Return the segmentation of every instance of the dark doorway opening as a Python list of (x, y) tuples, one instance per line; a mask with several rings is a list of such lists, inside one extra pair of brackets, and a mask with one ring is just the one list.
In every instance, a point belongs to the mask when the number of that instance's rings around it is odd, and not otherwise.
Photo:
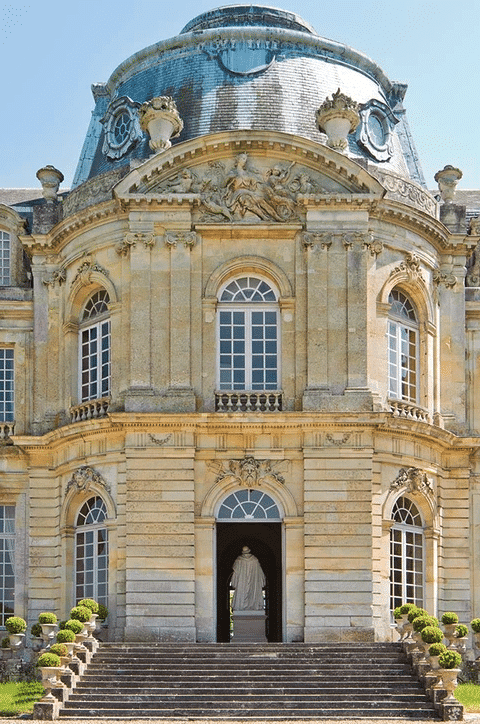
[(260, 562), (266, 578), (265, 596), (266, 620), (266, 634), (269, 642), (282, 642), (282, 536), (281, 523), (217, 523), (217, 642), (230, 642), (230, 589), (229, 585), (233, 563), (242, 550), (243, 545), (247, 545)]

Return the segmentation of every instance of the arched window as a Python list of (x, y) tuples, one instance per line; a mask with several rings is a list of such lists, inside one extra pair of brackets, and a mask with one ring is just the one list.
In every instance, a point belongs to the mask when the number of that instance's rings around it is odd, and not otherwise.
[(94, 293), (88, 300), (84, 308), (81, 322), (79, 346), (80, 358), (79, 362), (81, 371), (79, 396), (81, 401), (100, 399), (110, 396), (111, 376), (111, 342), (110, 321), (108, 314), (109, 295), (104, 289)]
[(241, 489), (227, 496), (220, 507), (217, 517), (218, 520), (225, 521), (229, 520), (237, 522), (242, 520), (251, 521), (267, 520), (270, 522), (281, 520), (281, 515), (278, 507), (274, 500), (267, 494), (257, 489)]
[(76, 588), (75, 594), (77, 601), (86, 598), (92, 598), (107, 607), (108, 587), (108, 562), (109, 558), (108, 545), (108, 531), (105, 526), (105, 521), (107, 517), (107, 511), (104, 501), (97, 495), (88, 499), (82, 506), (77, 516), (76, 522), (75, 549), (76, 575), (75, 574)]
[(402, 496), (396, 502), (392, 511), (393, 524), (390, 535), (390, 572), (391, 610), (404, 603), (412, 603), (423, 608), (424, 600), (424, 543), (423, 520), (417, 507), (408, 497)]
[(276, 390), (280, 389), (279, 348), (279, 312), (276, 292), (269, 283), (255, 276), (242, 276), (228, 283), (221, 291), (219, 296), (218, 335), (219, 348), (217, 377), (219, 390), (238, 390), (261, 391)]
[(10, 234), (4, 231), (0, 231), (0, 286), (9, 286), (11, 283), (11, 241)]
[(390, 294), (388, 300), (391, 305), (388, 322), (388, 395), (390, 399), (401, 400), (414, 403), (418, 401), (418, 331), (419, 327), (415, 310), (407, 296), (395, 288)]

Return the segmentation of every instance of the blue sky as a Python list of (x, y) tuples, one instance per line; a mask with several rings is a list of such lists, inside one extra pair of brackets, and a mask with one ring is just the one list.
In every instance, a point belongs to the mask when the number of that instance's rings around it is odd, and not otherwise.
[[(39, 185), (34, 173), (42, 166), (52, 163), (65, 174), (65, 187), (71, 183), (93, 106), (90, 84), (105, 81), (124, 59), (146, 46), (177, 34), (187, 22), (195, 16), (222, 3), (205, 0), (184, 0), (180, 3), (155, 0), (85, 0), (81, 1), (33, 0), (29, 3), (0, 4), (0, 61), (2, 70), (0, 128), (0, 187), (35, 187)], [(333, 0), (286, 0), (268, 3), (297, 13), (313, 26), (321, 36), (343, 42), (366, 54), (382, 67), (391, 80), (407, 82), (409, 86), (405, 100), (409, 122), (429, 187), (435, 189), (434, 173), (448, 163), (459, 167), (464, 175), (459, 187), (480, 189), (480, 148), (478, 127), (480, 119), (480, 2), (476, 0), (439, 1)]]

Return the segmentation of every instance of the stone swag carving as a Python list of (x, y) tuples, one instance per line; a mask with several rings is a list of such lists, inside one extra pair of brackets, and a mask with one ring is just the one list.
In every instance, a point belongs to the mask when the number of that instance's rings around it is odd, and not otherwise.
[(390, 490), (397, 490), (406, 486), (407, 492), (414, 495), (418, 493), (433, 495), (434, 491), (433, 482), (428, 478), (427, 474), (418, 468), (414, 467), (400, 469), (398, 476), (390, 485)]
[(287, 461), (256, 460), (253, 456), (246, 456), (241, 460), (231, 460), (226, 463), (217, 460), (213, 460), (207, 463), (207, 466), (216, 476), (215, 482), (232, 483), (247, 487), (261, 486), (264, 482), (272, 482), (284, 484), (285, 480), (278, 470), (279, 467), (287, 464)]
[(110, 492), (110, 488), (102, 476), (91, 467), (89, 466), (84, 466), (79, 468), (73, 473), (72, 477), (67, 484), (66, 491), (67, 492), (72, 488), (76, 488), (77, 491), (82, 492), (89, 492), (92, 488), (93, 485), (104, 489), (108, 492)]
[(252, 165), (247, 154), (242, 152), (235, 157), (233, 164), (229, 170), (222, 161), (210, 161), (201, 178), (190, 169), (184, 169), (174, 178), (162, 184), (156, 192), (166, 194), (195, 194), (200, 196), (199, 207), (203, 214), (202, 221), (217, 221), (229, 222), (241, 220), (254, 220), (285, 222), (297, 218), (299, 214), (298, 196), (322, 193), (332, 193), (323, 188), (303, 170), (294, 171), (295, 161), (287, 166), (277, 164), (262, 171)]

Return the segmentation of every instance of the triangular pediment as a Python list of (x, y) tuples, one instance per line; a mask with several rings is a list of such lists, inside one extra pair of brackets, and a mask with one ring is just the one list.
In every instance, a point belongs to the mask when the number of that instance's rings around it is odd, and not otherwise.
[(306, 207), (312, 199), (360, 196), (382, 198), (384, 190), (380, 183), (362, 167), (343, 155), (317, 143), (287, 134), (244, 131), (201, 137), (175, 146), (164, 152), (157, 154), (127, 175), (115, 188), (115, 195), (121, 199), (145, 197), (171, 202), (192, 203), (198, 221), (210, 223), (253, 222), (283, 222), (296, 221), (304, 215)]

